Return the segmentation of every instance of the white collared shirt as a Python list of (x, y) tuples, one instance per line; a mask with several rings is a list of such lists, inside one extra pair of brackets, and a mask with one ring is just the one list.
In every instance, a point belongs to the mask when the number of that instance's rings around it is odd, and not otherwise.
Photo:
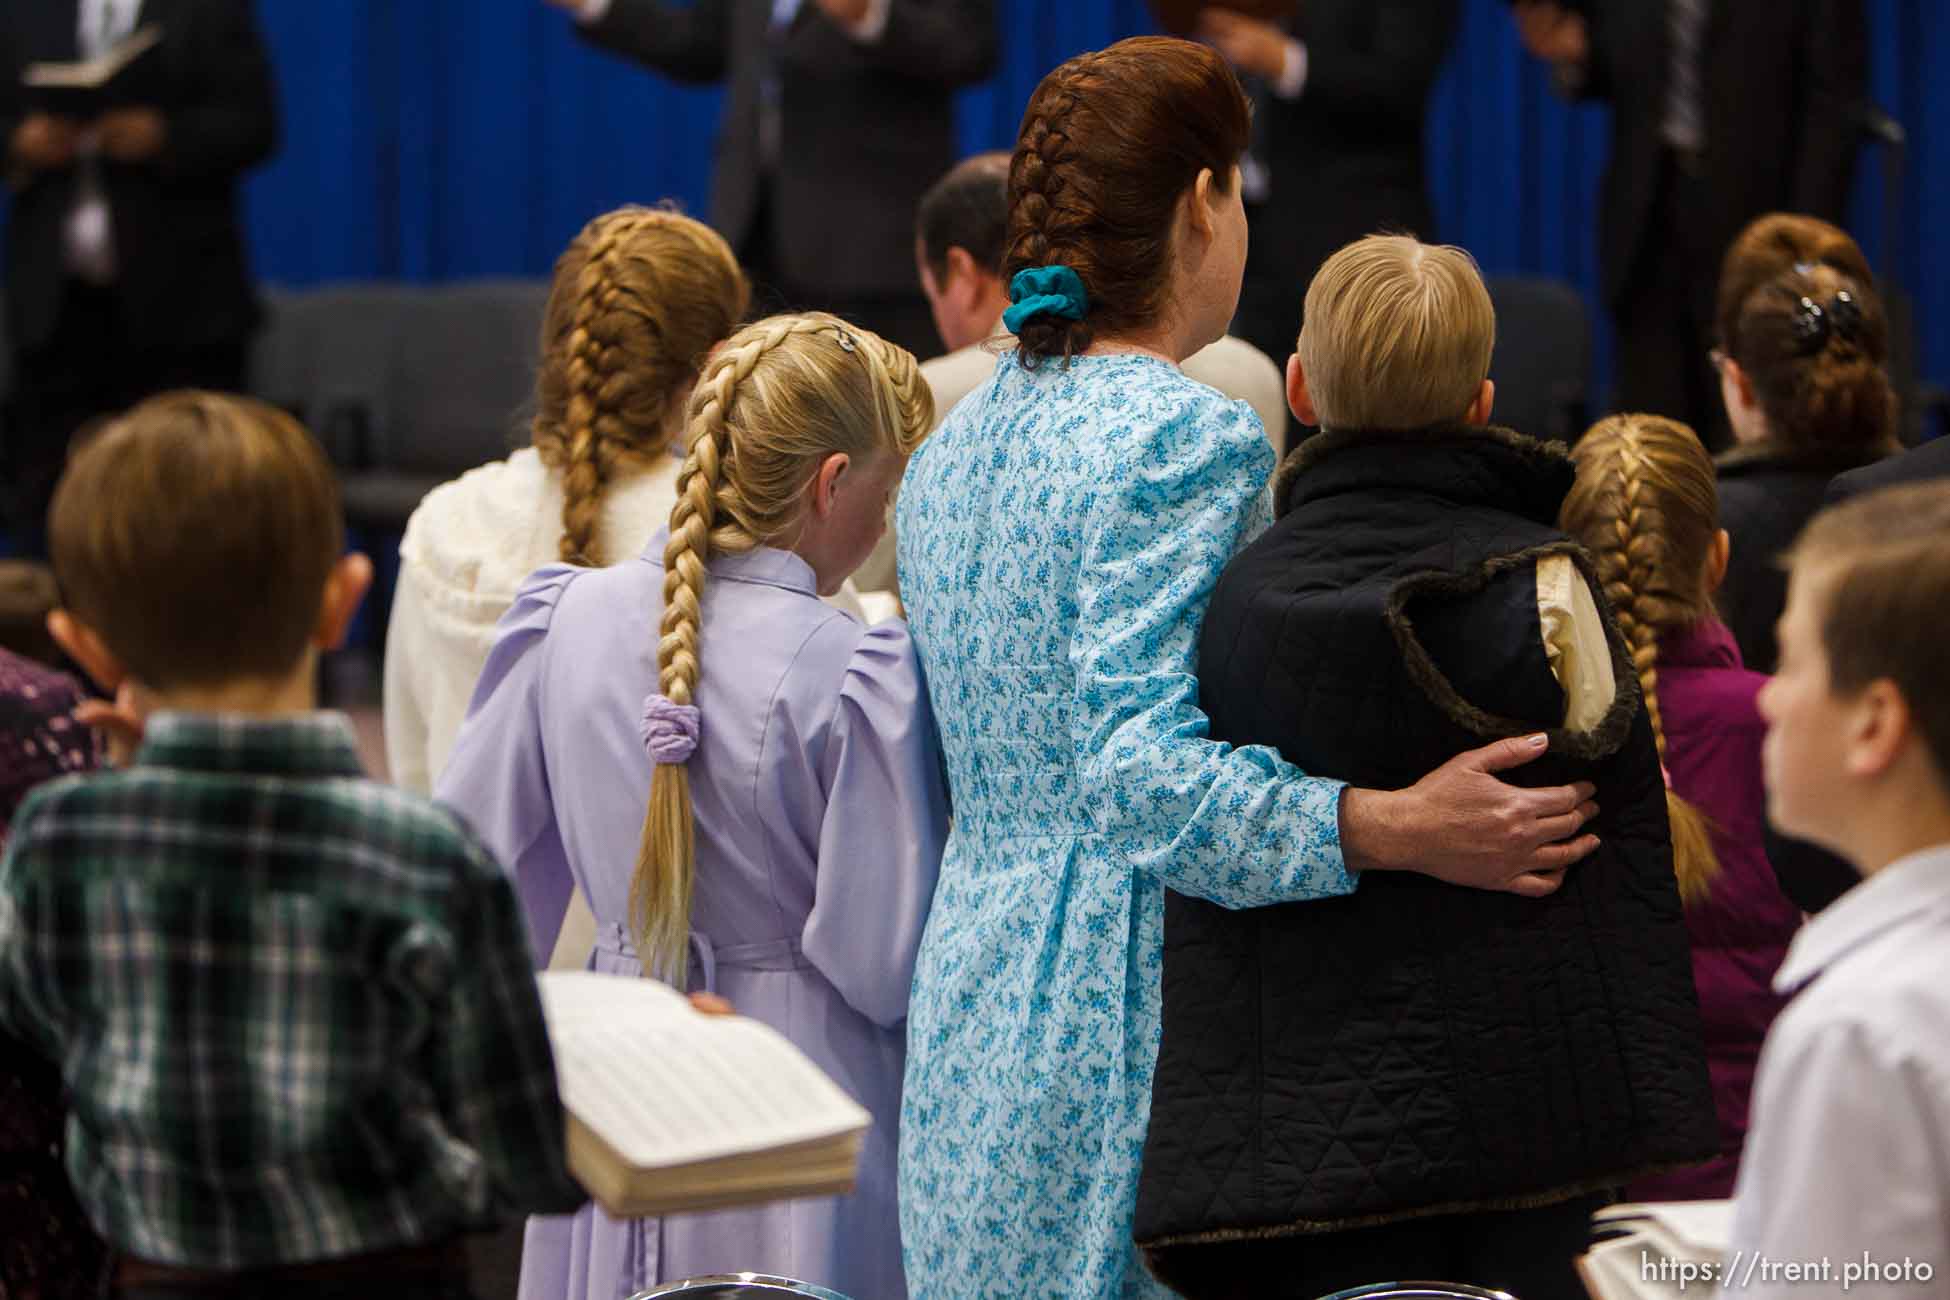
[(77, 51), (83, 59), (100, 57), (133, 32), (142, 0), (79, 0), (77, 8)]
[[(1950, 843), (1906, 857), (1863, 881), (1800, 930), (1774, 980), (1778, 992), (1799, 992), (1773, 1024), (1759, 1061), (1750, 1128), (1736, 1191), (1732, 1240), (1722, 1295), (1734, 1298), (1842, 1295), (1889, 1297), (1950, 1297)], [(1820, 1271), (1788, 1277), (1790, 1262)], [(1886, 1270), (1880, 1282), (1868, 1269)]]
[[(64, 264), (69, 272), (91, 283), (105, 284), (116, 278), (117, 264), (112, 214), (100, 183), (96, 160), (91, 156), (82, 159), (79, 186), (64, 229)], [(77, 7), (77, 52), (83, 60), (100, 57), (133, 32), (142, 0), (79, 0)]]

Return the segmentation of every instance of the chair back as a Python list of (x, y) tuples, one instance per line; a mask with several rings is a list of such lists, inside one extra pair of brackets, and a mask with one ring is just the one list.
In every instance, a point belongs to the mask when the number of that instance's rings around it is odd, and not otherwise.
[(529, 440), (524, 415), (532, 411), (542, 322), (549, 288), (548, 281), (509, 278), (457, 282), (424, 289), (412, 303), (389, 376), (393, 387), (388, 405), (397, 420), (383, 449), (379, 465), (395, 471), (447, 478), (506, 455)]
[(1575, 288), (1565, 282), (1542, 276), (1491, 276), (1485, 281), (1498, 321), (1489, 377), (1497, 384), (1491, 422), (1540, 440), (1575, 441), (1585, 429), (1590, 377), (1590, 329), (1585, 303)]
[(267, 317), (253, 348), (251, 386), (254, 394), (297, 415), (318, 436), (341, 471), (365, 469), (392, 431), (394, 420), (388, 382), (413, 289), (390, 283), (345, 283), (300, 292), (272, 287), (263, 294)]

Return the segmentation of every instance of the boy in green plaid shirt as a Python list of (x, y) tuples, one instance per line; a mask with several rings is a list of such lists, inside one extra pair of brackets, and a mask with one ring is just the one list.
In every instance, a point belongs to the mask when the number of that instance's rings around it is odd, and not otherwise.
[(565, 1170), (563, 1119), (519, 905), (500, 867), (451, 812), (364, 778), (348, 721), (314, 709), (316, 654), (340, 641), (372, 574), (364, 556), (345, 556), (333, 473), (306, 432), (282, 413), (245, 399), (181, 392), (150, 400), (109, 427), (72, 460), (51, 509), (51, 550), (66, 604), (50, 624), (72, 656), (118, 698), (110, 719), (143, 719), (140, 744), (125, 770), (45, 784), (19, 810), (0, 870), (0, 1022), (57, 1062), (71, 1095), (67, 1172), (96, 1227), (124, 1254), (116, 1282), (125, 1295), (324, 1293), (409, 1282), (415, 1295), (455, 1295), (466, 1288), (458, 1235), (510, 1213), (571, 1211), (585, 1199)]

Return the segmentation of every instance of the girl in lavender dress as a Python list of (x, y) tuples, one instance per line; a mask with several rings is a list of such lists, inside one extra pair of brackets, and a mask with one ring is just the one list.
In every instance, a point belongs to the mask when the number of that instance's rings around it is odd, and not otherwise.
[(581, 886), (599, 923), (592, 970), (656, 976), (721, 994), (796, 1043), (874, 1115), (855, 1194), (747, 1210), (624, 1223), (587, 1206), (575, 1217), (530, 1221), (520, 1293), (535, 1300), (609, 1300), (669, 1279), (743, 1269), (792, 1275), (874, 1300), (904, 1297), (893, 1175), (909, 983), (946, 833), (947, 807), (934, 728), (914, 649), (901, 622), (868, 627), (823, 603), (872, 550), (909, 454), (932, 424), (932, 402), (909, 354), (828, 315), (771, 317), (734, 335), (708, 364), (689, 405), (689, 449), (670, 522), (635, 561), (597, 571), (557, 565), (534, 574), (504, 619), (437, 795), (460, 810), (515, 873), (534, 934), (554, 936), (573, 887)]

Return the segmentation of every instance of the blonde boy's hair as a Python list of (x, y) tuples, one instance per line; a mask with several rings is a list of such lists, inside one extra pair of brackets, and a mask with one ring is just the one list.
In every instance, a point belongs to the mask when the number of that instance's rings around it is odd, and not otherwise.
[(251, 398), (182, 390), (151, 398), (108, 424), (73, 454), (52, 501), (49, 535), (52, 563), (65, 607), (94, 630), (136, 680), (152, 688), (214, 685), (238, 679), (275, 677), (296, 669), (317, 624), (326, 583), (343, 550), (343, 525), (334, 473), (315, 440), (289, 414)]
[(1827, 662), (1831, 692), (1851, 696), (1878, 679), (1891, 679), (1902, 694), (1940, 778), (1950, 784), (1950, 680), (1943, 671), (1943, 614), (1950, 606), (1950, 480), (1894, 487), (1864, 495), (1816, 515), (1787, 556), (1796, 573), (1807, 571), (1814, 581), (1804, 585), (1821, 604), (1817, 620)]
[(1463, 419), (1488, 374), (1495, 335), (1495, 312), (1474, 260), (1462, 248), (1424, 244), (1408, 235), (1372, 235), (1342, 248), (1325, 262), (1308, 288), (1298, 350), (1312, 401), (1323, 428), (1413, 429)]
[[(764, 545), (788, 545), (801, 524), (805, 490), (826, 456), (845, 452), (857, 464), (882, 454), (910, 454), (934, 425), (933, 397), (911, 354), (870, 332), (823, 313), (769, 317), (734, 333), (710, 359), (689, 401), (688, 457), (680, 473), (664, 558), (665, 578), (658, 650), (659, 692), (678, 705), (693, 705), (699, 678), (702, 598), (712, 555), (742, 553)], [(630, 911), (640, 959), (648, 974), (683, 984), (694, 878), (694, 815), (686, 766), (661, 762), (655, 768), (630, 895)]]

